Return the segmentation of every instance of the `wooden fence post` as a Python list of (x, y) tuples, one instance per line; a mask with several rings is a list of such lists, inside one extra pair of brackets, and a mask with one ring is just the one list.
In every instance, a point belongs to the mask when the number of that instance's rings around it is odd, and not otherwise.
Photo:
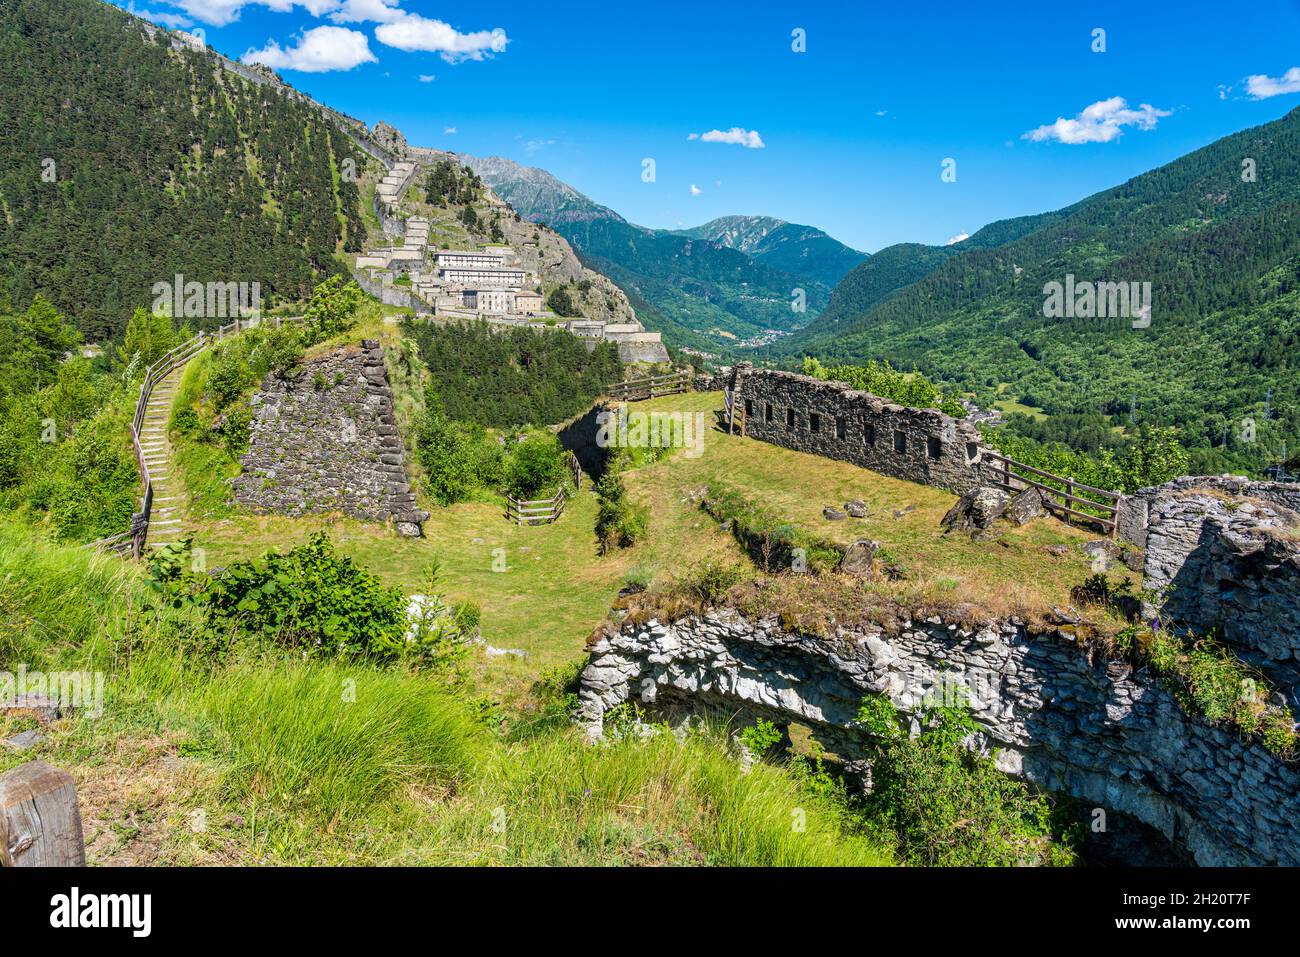
[(85, 866), (84, 837), (74, 784), (70, 774), (43, 762), (33, 760), (0, 776), (0, 865), (6, 867)]

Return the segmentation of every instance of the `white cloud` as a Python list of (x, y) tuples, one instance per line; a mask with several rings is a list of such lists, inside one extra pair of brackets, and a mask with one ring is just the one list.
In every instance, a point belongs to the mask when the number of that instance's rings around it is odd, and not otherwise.
[(1171, 111), (1158, 109), (1148, 104), (1141, 104), (1138, 109), (1130, 109), (1125, 98), (1117, 96), (1088, 105), (1074, 119), (1058, 118), (1054, 123), (1041, 126), (1024, 134), (1022, 138), (1038, 141), (1055, 140), (1065, 144), (1078, 144), (1113, 141), (1122, 135), (1124, 126), (1135, 126), (1142, 130), (1152, 130), (1160, 118), (1171, 115)]
[(422, 51), (439, 53), (446, 62), (455, 63), (465, 60), (483, 60), (505, 50), (509, 40), (504, 30), (499, 28), (468, 33), (460, 33), (447, 23), (413, 14), (408, 14), (398, 19), (378, 26), (375, 31), (376, 38), (383, 44), (408, 52)]
[(1262, 74), (1248, 76), (1246, 80), (1248, 93), (1255, 99), (1263, 99), (1278, 95), (1300, 92), (1300, 65), (1289, 69), (1279, 77), (1275, 78)]
[(765, 145), (758, 131), (751, 131), (738, 127), (734, 127), (726, 131), (714, 129), (704, 133), (690, 133), (687, 139), (709, 142), (739, 145), (752, 149), (763, 149)]
[(350, 70), (363, 63), (377, 62), (369, 47), (367, 37), (362, 33), (341, 27), (321, 26), (307, 31), (301, 36), (296, 47), (284, 48), (271, 39), (263, 50), (248, 50), (241, 59), (246, 63), (260, 63), (275, 69), (286, 69), (312, 73)]
[(128, 13), (168, 28), (175, 29), (180, 29), (192, 26), (193, 22), (190, 18), (178, 13), (163, 12), (137, 8), (134, 3), (128, 0), (124, 8)]
[(217, 26), (225, 26), (237, 20), (244, 6), (260, 5), (277, 12), (290, 12), (297, 6), (301, 6), (314, 16), (318, 17), (338, 7), (341, 0), (163, 0), (169, 5), (183, 10), (195, 19)]
[(888, 110), (879, 110), (874, 114), (878, 117), (883, 117), (887, 115)]
[(437, 79), (435, 75), (426, 74), (422, 74), (418, 76), (419, 82), (424, 83), (430, 83)]
[(690, 192), (692, 196), (697, 196), (701, 195), (703, 191), (695, 184), (693, 182), (690, 186)]
[(457, 127), (452, 126), (448, 127), (443, 130), (444, 135), (453, 135), (458, 132)]
[(952, 237), (946, 241), (945, 245), (950, 246), (963, 241), (969, 238), (969, 234), (963, 231), (957, 235)]
[(339, 8), (330, 14), (330, 19), (337, 23), (355, 23), (368, 22), (387, 23), (396, 21), (408, 16), (407, 12), (400, 9), (397, 5), (401, 0), (342, 0), (341, 5), (335, 3)]

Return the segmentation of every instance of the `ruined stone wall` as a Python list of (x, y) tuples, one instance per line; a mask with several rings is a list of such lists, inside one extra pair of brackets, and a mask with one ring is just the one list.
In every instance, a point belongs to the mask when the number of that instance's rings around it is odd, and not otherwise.
[(911, 712), (940, 681), (960, 684), (1003, 770), (1114, 812), (1131, 815), (1162, 832), (1174, 845), (1201, 865), (1300, 865), (1300, 772), (1258, 745), (1188, 714), (1157, 679), (1117, 662), (1092, 661), (1067, 633), (1032, 634), (1014, 620), (973, 628), (935, 618), (904, 624), (895, 634), (869, 626), (838, 630), (836, 638), (824, 639), (784, 631), (775, 619), (757, 621), (723, 610), (669, 624), (634, 625), (596, 642), (581, 681), (580, 718), (598, 735), (606, 711), (634, 698), (669, 717), (688, 711), (737, 715), (742, 723), (761, 716), (781, 726), (803, 723), (824, 746), (860, 769), (870, 741), (854, 720), (863, 695), (883, 692), (900, 708)]
[(936, 410), (908, 408), (840, 383), (782, 371), (756, 370), (741, 362), (732, 372), (732, 390), (744, 407), (746, 436), (785, 447), (847, 461), (883, 474), (960, 493), (977, 486), (980, 480), (981, 437), (975, 427)]
[(1179, 480), (1162, 487), (1149, 499), (1145, 527), (1144, 587), (1165, 593), (1160, 615), (1167, 626), (1201, 636), (1217, 635), (1246, 662), (1260, 669), (1294, 705), (1300, 705), (1300, 514), (1276, 502), (1295, 500), (1296, 488), (1272, 483)]
[(367, 521), (393, 521), (401, 534), (417, 537), (428, 514), (418, 510), (405, 472), (403, 444), (397, 427), (382, 351), (378, 340), (363, 340), (360, 347), (347, 346), (315, 361), (303, 363), (285, 375), (271, 374), (252, 401), (253, 420), (249, 452), (241, 460), (244, 472), (234, 480), (236, 502), (256, 512), (295, 515), (338, 511)]

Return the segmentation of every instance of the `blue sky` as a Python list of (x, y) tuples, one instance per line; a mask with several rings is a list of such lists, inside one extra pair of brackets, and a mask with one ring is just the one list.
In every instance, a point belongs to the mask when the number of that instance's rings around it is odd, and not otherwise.
[[(865, 252), (903, 241), (942, 243), (998, 219), (1059, 208), (1241, 129), (1280, 117), (1300, 105), (1300, 0), (1259, 0), (1249, 3), (1094, 4), (977, 3), (684, 3), (677, 0), (471, 4), (413, 0), (120, 0), (119, 5), (169, 25), (202, 28), (211, 46), (231, 57), (258, 56), (309, 95), (372, 124), (382, 118), (402, 129), (413, 143), (538, 165), (634, 222), (653, 227), (691, 226), (725, 214), (765, 214), (815, 226)], [(955, 182), (942, 180), (944, 159), (955, 159)], [(641, 176), (647, 157), (656, 163), (653, 183)], [(1104, 30), (1105, 52), (1093, 52), (1097, 28)], [(795, 52), (795, 30), (803, 30), (805, 51)]]

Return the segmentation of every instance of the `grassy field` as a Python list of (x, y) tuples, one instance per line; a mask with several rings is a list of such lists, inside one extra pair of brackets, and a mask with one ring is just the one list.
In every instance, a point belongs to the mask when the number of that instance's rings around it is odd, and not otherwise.
[[(593, 530), (597, 503), (588, 484), (554, 526), (520, 527), (507, 522), (498, 504), (471, 503), (431, 508), (423, 539), (402, 539), (384, 527), (333, 515), (295, 519), (234, 514), (196, 527), (194, 544), (205, 549), (210, 567), (302, 542), (314, 531), (326, 528), (340, 548), (389, 582), (414, 593), (421, 587), (424, 568), (435, 555), (440, 560), (442, 588), (456, 600), (473, 600), (481, 606), (484, 637), (494, 647), (525, 650), (528, 657), (498, 656), (485, 664), (488, 680), (512, 701), (545, 669), (578, 657), (590, 632), (603, 620), (628, 573), (651, 573), (658, 582), (676, 578), (704, 559), (742, 562), (741, 549), (695, 503), (700, 489), (717, 480), (769, 504), (795, 524), (837, 543), (872, 538), (909, 568), (910, 580), (897, 587), (898, 595), (968, 603), (991, 613), (1035, 615), (1070, 603), (1070, 589), (1091, 575), (1090, 561), (1076, 546), (1096, 536), (1049, 518), (1006, 530), (998, 542), (976, 541), (965, 535), (944, 536), (938, 522), (957, 498), (951, 493), (879, 475), (849, 464), (783, 449), (709, 428), (699, 458), (677, 452), (661, 462), (635, 470), (626, 477), (630, 495), (650, 509), (648, 540), (613, 556), (598, 556)], [(721, 395), (690, 393), (636, 404), (636, 411), (704, 413), (711, 426)], [(853, 499), (868, 503), (869, 517), (830, 522), (821, 509)], [(1058, 557), (1046, 548), (1066, 544), (1069, 552)]]
[[(1006, 413), (1021, 413), (1040, 421), (1045, 420), (1050, 417), (1042, 409), (1024, 404), (1012, 398), (998, 398), (993, 407)], [(1010, 384), (1001, 382), (998, 387), (998, 396), (1004, 395)]]
[[(555, 525), (525, 528), (509, 524), (497, 502), (431, 508), (423, 539), (401, 539), (384, 526), (331, 515), (297, 519), (248, 515), (221, 503), (211, 464), (186, 449), (177, 457), (196, 491), (188, 527), (210, 568), (305, 541), (317, 529), (327, 529), (339, 550), (410, 594), (422, 590), (429, 561), (441, 562), (440, 590), (480, 604), (483, 636), (493, 647), (523, 650), (527, 655), (476, 656), (466, 684), (449, 686), (426, 675), (363, 665), (297, 662), (248, 647), (213, 665), (188, 649), (186, 613), (152, 609), (140, 566), (44, 543), (0, 522), (0, 664), (96, 669), (109, 676), (104, 714), (57, 721), (33, 751), (0, 754), (0, 771), (35, 757), (69, 768), (78, 782), (92, 863), (247, 864), (877, 864), (891, 861), (889, 838), (863, 832), (836, 798), (810, 788), (788, 769), (764, 765), (742, 772), (719, 729), (679, 742), (669, 735), (590, 747), (570, 724), (560, 698), (538, 679), (574, 666), (629, 575), (663, 584), (685, 574), (700, 560), (746, 563), (737, 543), (697, 506), (700, 490), (715, 480), (762, 500), (793, 522), (829, 540), (871, 537), (909, 564), (912, 589), (942, 592), (998, 608), (1068, 603), (1069, 588), (1091, 573), (1087, 560), (1075, 547), (1056, 558), (1044, 546), (1077, 544), (1091, 536), (1050, 519), (1006, 531), (999, 543), (942, 536), (937, 523), (955, 496), (712, 429), (721, 395), (691, 393), (637, 404), (635, 411), (702, 413), (709, 425), (699, 457), (680, 452), (626, 474), (629, 495), (649, 509), (649, 535), (632, 549), (600, 557), (593, 532), (597, 502), (588, 483)], [(820, 510), (852, 498), (868, 503), (868, 518), (831, 523)], [(364, 334), (395, 338), (378, 313), (368, 317)], [(18, 719), (2, 719), (0, 737), (31, 727)], [(807, 830), (794, 832), (789, 823), (797, 808), (808, 816)]]
[[(724, 737), (708, 729), (680, 741), (665, 732), (643, 741), (631, 735), (593, 748), (570, 723), (559, 699), (545, 712), (514, 716), (501, 724), (483, 720), (472, 686), (446, 684), (427, 673), (330, 662), (310, 663), (240, 644), (218, 662), (206, 661), (187, 644), (196, 622), (192, 612), (152, 608), (140, 566), (44, 541), (15, 523), (0, 521), (0, 668), (90, 669), (107, 675), (102, 714), (80, 711), (39, 730), (45, 739), (23, 754), (0, 748), (0, 773), (34, 758), (68, 769), (76, 781), (91, 864), (589, 864), (854, 865), (889, 863), (887, 846), (850, 825), (842, 802), (811, 789), (781, 767), (758, 766), (746, 773), (729, 752)], [(0, 737), (36, 727), (30, 718), (0, 717)], [(807, 823), (802, 830), (790, 826), (796, 814)]]

